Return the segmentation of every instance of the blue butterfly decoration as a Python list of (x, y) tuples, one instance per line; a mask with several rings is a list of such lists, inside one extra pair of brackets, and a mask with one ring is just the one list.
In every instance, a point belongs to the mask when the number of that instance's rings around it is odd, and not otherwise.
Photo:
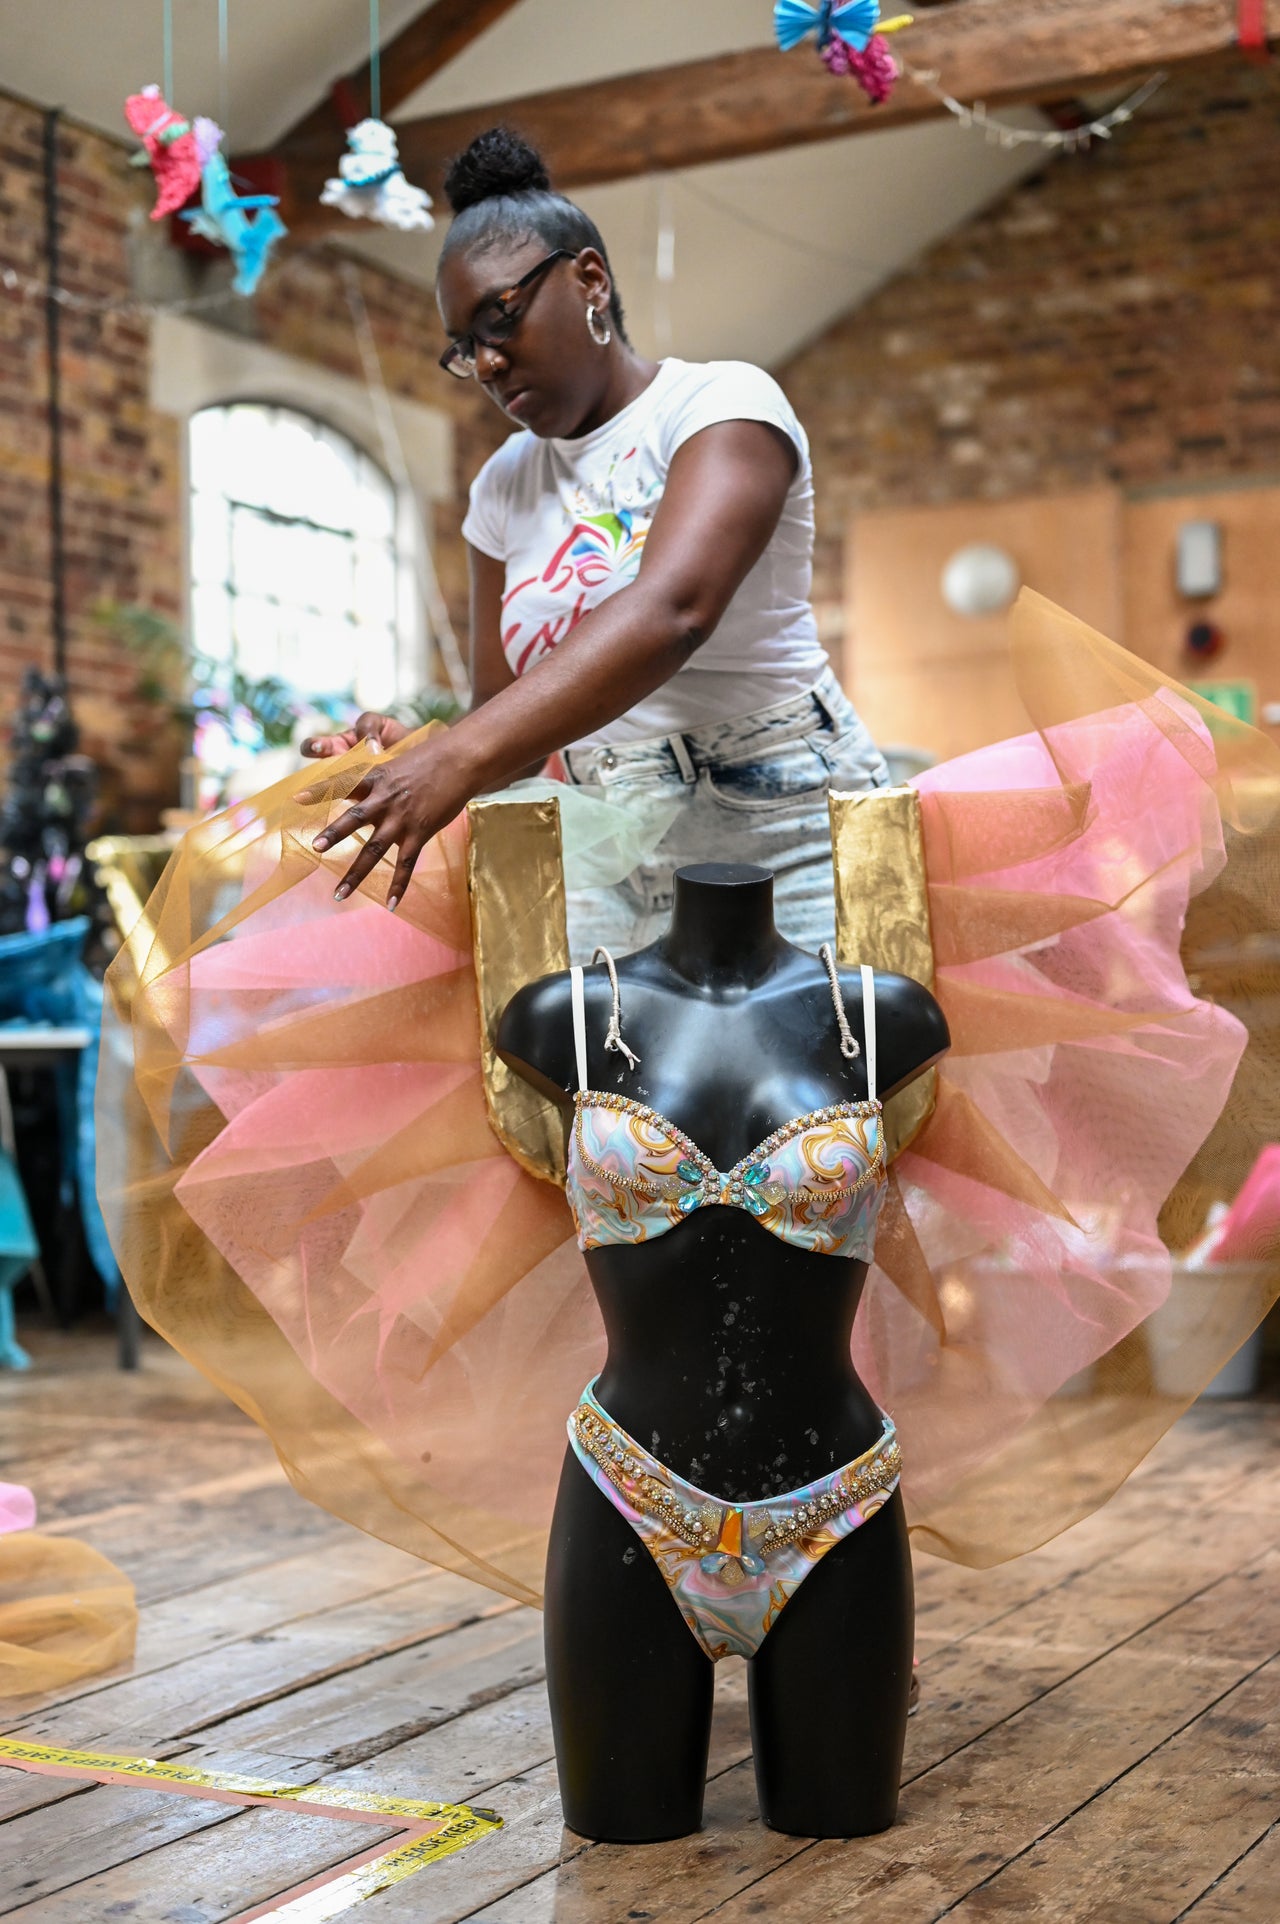
[(232, 255), (236, 269), (233, 285), (236, 293), (253, 295), (264, 273), (272, 247), (288, 230), (274, 211), (279, 199), (271, 195), (237, 195), (224, 157), (215, 151), (206, 159), (202, 172), (202, 202), (200, 210), (183, 214), (194, 232), (212, 243), (226, 248)]
[(825, 46), (834, 31), (857, 51), (862, 52), (878, 29), (880, 17), (880, 0), (847, 0), (847, 4), (833, 4), (831, 0), (819, 6), (805, 4), (805, 0), (776, 0), (774, 15), (775, 37), (783, 52), (792, 49), (812, 33), (816, 33), (819, 48)]

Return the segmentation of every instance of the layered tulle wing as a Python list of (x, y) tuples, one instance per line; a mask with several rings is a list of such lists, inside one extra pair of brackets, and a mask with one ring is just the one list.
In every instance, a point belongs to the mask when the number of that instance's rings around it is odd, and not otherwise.
[[(1188, 1242), (1213, 1198), (1234, 1193), (1261, 1141), (1280, 1136), (1276, 1050), (1257, 983), (1275, 963), (1280, 754), (1034, 596), (1020, 603), (1014, 660), (1034, 731), (933, 770), (920, 783), (937, 992), (953, 1030), (932, 1119), (894, 1166), (873, 1269), (854, 1332), (857, 1363), (899, 1425), (908, 1508), (922, 1544), (964, 1562), (991, 1563), (1042, 1541), (1104, 1499), (1255, 1324), (1276, 1292), (1275, 1266), (1261, 1262), (1188, 1280), (1166, 1243)], [(123, 1272), (144, 1316), (264, 1425), (299, 1490), (364, 1528), (518, 1597), (535, 1598), (566, 1413), (601, 1360), (602, 1333), (562, 1193), (515, 1164), (486, 1119), (461, 823), (432, 843), (396, 916), (384, 913), (385, 866), (345, 905), (331, 901), (346, 853), (315, 854), (311, 838), (364, 771), (363, 748), (317, 777), (303, 773), (189, 833), (113, 971), (99, 1094), (102, 1198)]]

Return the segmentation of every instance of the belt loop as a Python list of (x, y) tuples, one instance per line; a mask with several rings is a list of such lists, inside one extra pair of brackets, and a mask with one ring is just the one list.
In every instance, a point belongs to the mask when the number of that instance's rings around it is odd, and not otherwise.
[(675, 733), (668, 738), (668, 743), (677, 765), (682, 781), (687, 785), (694, 785), (697, 780), (697, 773), (687, 744), (683, 735)]
[(833, 672), (829, 667), (824, 673), (822, 678), (811, 691), (811, 697), (829, 727), (836, 731), (839, 725), (837, 717), (823, 692), (822, 683)]

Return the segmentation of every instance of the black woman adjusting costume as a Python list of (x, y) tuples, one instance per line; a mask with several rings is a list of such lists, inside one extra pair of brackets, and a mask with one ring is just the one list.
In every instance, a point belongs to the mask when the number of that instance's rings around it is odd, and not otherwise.
[[(394, 843), (400, 852), (389, 895), (398, 898), (420, 848), (472, 797), (537, 772), (553, 753), (579, 796), (613, 801), (642, 835), (638, 859), (608, 889), (571, 893), (568, 910), (572, 954), (602, 941), (620, 953), (655, 939), (669, 915), (673, 869), (697, 860), (757, 860), (775, 873), (778, 923), (788, 937), (812, 949), (835, 933), (827, 793), (886, 784), (888, 770), (831, 669), (810, 601), (815, 498), (807, 436), (781, 388), (763, 369), (740, 361), (647, 360), (631, 345), (602, 237), (586, 213), (552, 190), (539, 157), (507, 130), (482, 134), (450, 169), (446, 188), (456, 212), (438, 266), (437, 299), (452, 342), (441, 360), (450, 374), (474, 380), (515, 429), (475, 476), (464, 526), (471, 580), (471, 712), (446, 735), (370, 772), (328, 834), (335, 846), (358, 828), (373, 828), (364, 851), (347, 844), (351, 881), (367, 874)], [(312, 743), (315, 754), (338, 753), (366, 734), (386, 745), (404, 734), (398, 722), (366, 714), (348, 734)]]
[(592, 971), (582, 1009), (580, 971), (532, 984), (507, 1008), (498, 1037), (503, 1057), (575, 1115), (569, 1151), (570, 1194), (609, 1341), (607, 1364), (580, 1407), (553, 1520), (545, 1596), (548, 1678), (566, 1823), (589, 1836), (635, 1842), (686, 1833), (700, 1824), (711, 1714), (712, 1656), (748, 1654), (755, 1761), (763, 1814), (771, 1826), (806, 1835), (863, 1835), (893, 1822), (912, 1668), (911, 1571), (893, 1431), (854, 1371), (849, 1345), (885, 1179), (879, 1099), (921, 1074), (947, 1047), (946, 1023), (930, 994), (902, 977), (832, 976), (775, 930), (770, 876), (754, 868), (709, 866), (678, 871), (672, 925), (657, 943), (619, 965), (620, 998), (601, 969)]

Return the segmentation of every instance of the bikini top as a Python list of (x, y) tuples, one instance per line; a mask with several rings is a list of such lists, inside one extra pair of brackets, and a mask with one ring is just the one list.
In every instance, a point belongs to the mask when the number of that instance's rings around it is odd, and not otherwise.
[[(583, 969), (570, 970), (578, 1090), (567, 1157), (566, 1190), (582, 1249), (642, 1243), (669, 1232), (706, 1204), (721, 1204), (742, 1209), (778, 1238), (808, 1251), (870, 1261), (887, 1179), (880, 1103), (876, 1097), (876, 1033), (873, 971), (861, 968), (868, 1095), (864, 1102), (842, 1101), (785, 1122), (725, 1173), (682, 1130), (649, 1106), (625, 1096), (588, 1088)], [(633, 1068), (639, 1060), (620, 1038), (621, 1011), (616, 971), (607, 951), (596, 949), (608, 966), (615, 1001), (605, 1048), (625, 1054)], [(844, 1055), (862, 1053), (847, 1024), (833, 957), (823, 946)]]

